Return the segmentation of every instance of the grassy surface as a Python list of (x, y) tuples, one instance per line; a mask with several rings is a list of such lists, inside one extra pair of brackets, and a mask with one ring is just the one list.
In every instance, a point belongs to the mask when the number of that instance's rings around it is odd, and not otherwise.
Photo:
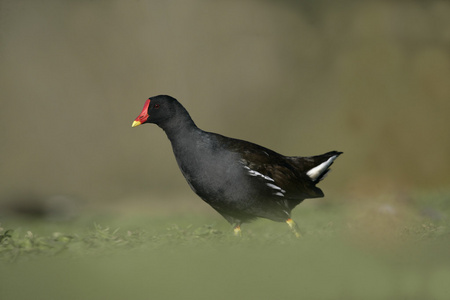
[(395, 197), (381, 197), (370, 202), (357, 202), (340, 205), (315, 205), (311, 202), (300, 205), (294, 216), (302, 229), (303, 238), (295, 239), (285, 224), (261, 220), (243, 227), (243, 235), (240, 239), (232, 236), (230, 227), (222, 219), (206, 215), (162, 216), (150, 216), (135, 214), (131, 216), (111, 216), (87, 215), (70, 222), (54, 222), (39, 220), (3, 219), (0, 228), (0, 271), (1, 299), (242, 299), (246, 298), (259, 299), (447, 299), (450, 294), (450, 237), (449, 216), (450, 208), (447, 195), (421, 195), (406, 199)]

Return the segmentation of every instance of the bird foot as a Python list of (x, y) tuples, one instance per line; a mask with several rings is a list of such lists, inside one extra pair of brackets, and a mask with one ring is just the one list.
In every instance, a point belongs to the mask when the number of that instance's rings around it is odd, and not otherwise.
[(299, 234), (299, 229), (297, 224), (290, 218), (286, 220), (286, 222), (289, 226), (291, 230), (297, 238), (300, 238), (301, 236), (300, 232)]
[(239, 225), (236, 225), (233, 230), (234, 234), (234, 236), (240, 236), (238, 237), (242, 236), (242, 233)]

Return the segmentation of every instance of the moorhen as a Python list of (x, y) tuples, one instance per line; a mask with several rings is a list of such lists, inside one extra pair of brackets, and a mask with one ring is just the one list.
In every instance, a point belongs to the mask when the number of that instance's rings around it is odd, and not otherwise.
[(179, 168), (194, 192), (233, 225), (235, 235), (241, 235), (240, 225), (258, 218), (265, 218), (275, 221), (287, 223), (296, 236), (300, 236), (297, 225), (291, 218), (291, 210), (307, 198), (316, 198), (324, 196), (323, 192), (315, 185), (327, 175), (333, 162), (343, 152), (333, 151), (312, 157), (285, 156), (264, 147), (247, 141), (226, 137), (222, 135), (201, 130), (195, 124), (187, 111), (175, 98), (165, 95), (159, 95), (146, 100), (143, 110), (133, 123), (132, 127), (147, 123), (154, 123), (163, 129), (171, 143)]

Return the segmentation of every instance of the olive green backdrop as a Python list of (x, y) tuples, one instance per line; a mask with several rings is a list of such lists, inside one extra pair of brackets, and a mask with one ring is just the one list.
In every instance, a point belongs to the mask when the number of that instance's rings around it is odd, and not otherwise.
[[(313, 155), (336, 149), (346, 153), (336, 161), (330, 176), (320, 185), (331, 199), (396, 192), (448, 188), (450, 157), (450, 1), (64, 1), (1, 1), (0, 5), (0, 198), (2, 202), (14, 193), (73, 195), (90, 204), (130, 203), (139, 199), (158, 202), (193, 196), (179, 171), (164, 133), (155, 126), (146, 125), (131, 129), (131, 123), (140, 112), (146, 98), (159, 94), (168, 94), (180, 99), (201, 129), (256, 142), (286, 155)], [(205, 205), (200, 201), (190, 201), (188, 205)]]

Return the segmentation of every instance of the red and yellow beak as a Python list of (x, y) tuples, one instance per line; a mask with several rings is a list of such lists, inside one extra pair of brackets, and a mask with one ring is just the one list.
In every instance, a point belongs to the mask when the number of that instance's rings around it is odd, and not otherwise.
[(147, 99), (141, 113), (140, 114), (134, 121), (132, 124), (132, 127), (134, 127), (138, 126), (147, 121), (149, 117), (148, 110), (150, 102), (150, 99)]

